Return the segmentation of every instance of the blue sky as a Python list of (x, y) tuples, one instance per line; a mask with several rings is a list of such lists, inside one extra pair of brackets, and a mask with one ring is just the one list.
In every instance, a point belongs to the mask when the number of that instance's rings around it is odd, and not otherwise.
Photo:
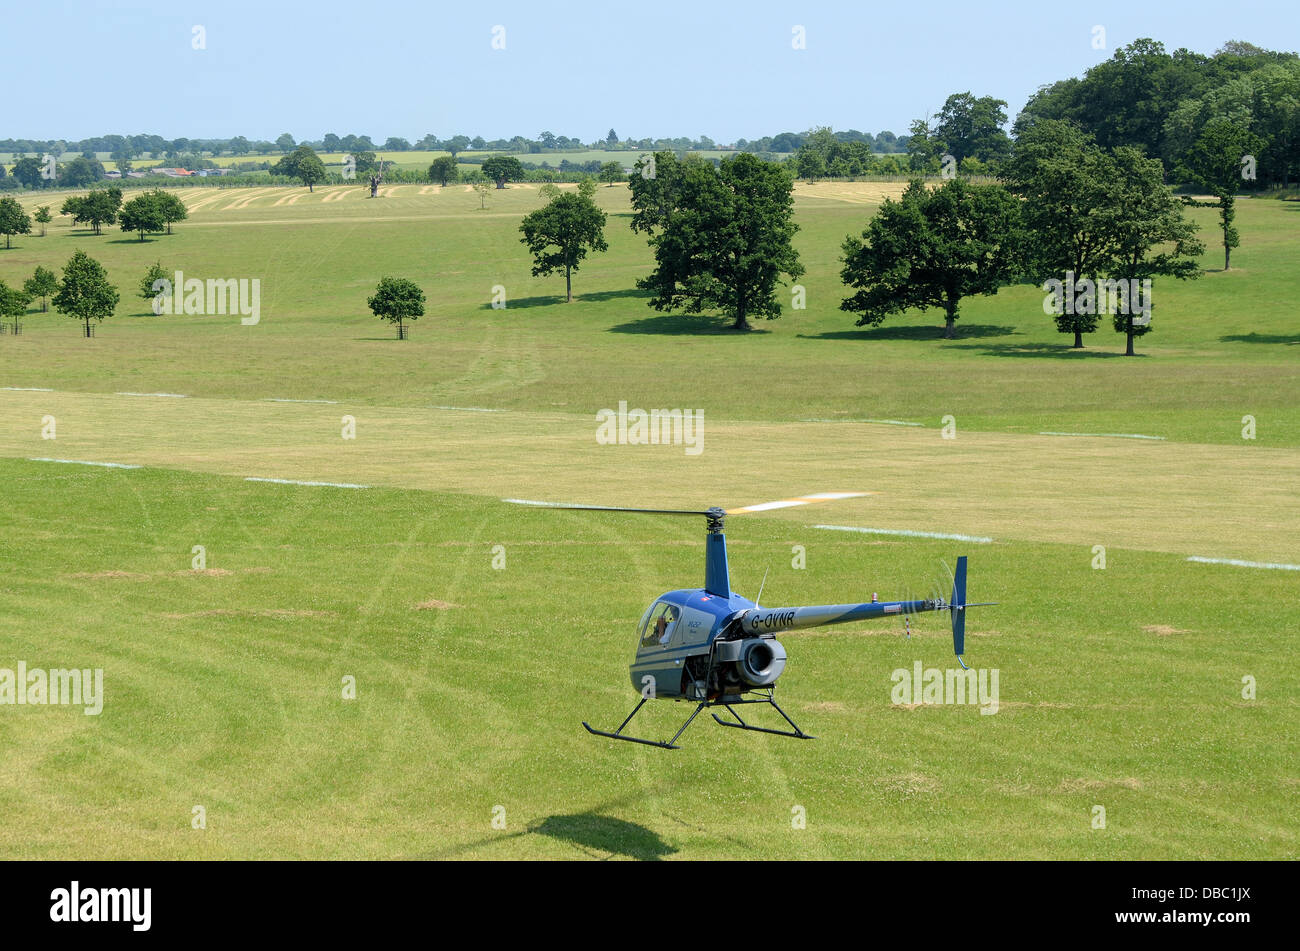
[[(1273, 49), (1300, 50), (1300, 18), (1293, 0), (1274, 2), (1085, 3), (1025, 2), (951, 4), (929, 0), (875, 2), (651, 2), (644, 0), (539, 3), (337, 2), (102, 2), (16, 2), (5, 4), (0, 45), (6, 88), (0, 115), (0, 137), (77, 138), (108, 133), (272, 139), (286, 130), (299, 139), (319, 139), (325, 132), (367, 134), (380, 144), (387, 136), (535, 136), (544, 130), (589, 141), (613, 128), (626, 138), (708, 134), (720, 143), (820, 125), (904, 134), (911, 119), (937, 110), (949, 93), (966, 90), (1007, 100), (1012, 118), (1037, 86), (1076, 74), (1141, 35), (1209, 54), (1228, 39), (1243, 39)], [(805, 28), (806, 49), (792, 49), (793, 27)], [(1093, 27), (1105, 27), (1106, 49), (1093, 49)], [(491, 48), (495, 26), (504, 26), (505, 50)], [(206, 49), (193, 49), (195, 26), (205, 29)]]

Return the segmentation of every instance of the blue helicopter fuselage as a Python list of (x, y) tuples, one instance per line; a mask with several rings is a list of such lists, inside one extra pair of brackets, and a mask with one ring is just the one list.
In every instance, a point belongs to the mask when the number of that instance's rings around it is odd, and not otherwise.
[[(630, 669), (630, 678), (635, 689), (644, 694), (648, 686), (653, 686), (653, 695), (663, 698), (686, 696), (683, 672), (689, 658), (708, 655), (716, 638), (745, 611), (756, 608), (753, 601), (733, 593), (726, 598), (712, 593), (705, 589), (681, 589), (662, 594), (646, 611), (639, 626), (636, 655)], [(676, 617), (659, 630), (654, 620), (666, 606), (675, 611)]]

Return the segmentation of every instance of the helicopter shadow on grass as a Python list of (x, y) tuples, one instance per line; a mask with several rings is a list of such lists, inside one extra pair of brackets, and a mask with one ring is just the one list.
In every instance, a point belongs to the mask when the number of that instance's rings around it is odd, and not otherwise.
[[(553, 295), (540, 295), (531, 297), (508, 299), (504, 308), (494, 308), (490, 302), (480, 305), (479, 310), (510, 310), (563, 304), (567, 301), (562, 293)], [(648, 298), (648, 293), (635, 289), (623, 289), (613, 291), (574, 293), (574, 303), (585, 302), (599, 302), (629, 298)]]
[[(830, 331), (814, 334), (797, 334), (803, 339), (847, 339), (868, 341), (873, 340), (932, 340), (945, 341), (944, 327), (924, 325), (902, 325), (839, 331)], [(1013, 326), (978, 324), (963, 325), (958, 324), (956, 328), (957, 335), (952, 341), (973, 338), (1011, 336), (1019, 334)]]
[(1300, 345), (1300, 334), (1261, 334), (1252, 332), (1248, 334), (1242, 334), (1224, 335), (1219, 338), (1221, 342), (1239, 342), (1246, 343), (1267, 344)]
[(552, 815), (518, 832), (496, 834), (441, 852), (424, 854), (414, 857), (425, 859), (451, 859), (489, 845), (541, 835), (565, 842), (584, 852), (588, 857), (604, 859), (620, 856), (646, 861), (657, 861), (679, 851), (653, 831), (635, 823), (605, 814), (607, 810), (645, 797), (646, 792), (639, 793), (598, 804), (582, 812)]

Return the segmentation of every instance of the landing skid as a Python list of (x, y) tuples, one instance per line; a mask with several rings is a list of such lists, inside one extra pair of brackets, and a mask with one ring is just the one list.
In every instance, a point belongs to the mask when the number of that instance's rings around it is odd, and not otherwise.
[[(775, 702), (770, 694), (760, 699), (741, 700), (720, 704), (734, 717), (737, 722), (722, 719), (716, 713), (712, 714), (714, 720), (723, 726), (803, 739), (814, 739), (814, 736), (804, 733)], [(766, 703), (771, 705), (793, 729), (793, 732), (761, 727), (746, 723), (733, 708), (733, 704), (753, 704), (755, 703)]]
[[(672, 738), (668, 742), (656, 741), (627, 735), (622, 732), (644, 705), (647, 698), (641, 700), (615, 732), (609, 732), (595, 729), (584, 720), (582, 725), (589, 733), (599, 736), (667, 749), (680, 749), (675, 743), (705, 707), (723, 706), (737, 722), (722, 719), (715, 713), (712, 718), (721, 725), (729, 727), (803, 739), (816, 738), (804, 733), (775, 702), (770, 691), (766, 696), (754, 699), (708, 700), (699, 702), (695, 709)], [(792, 728), (793, 732), (760, 727), (746, 723), (732, 706), (758, 703), (770, 704)]]

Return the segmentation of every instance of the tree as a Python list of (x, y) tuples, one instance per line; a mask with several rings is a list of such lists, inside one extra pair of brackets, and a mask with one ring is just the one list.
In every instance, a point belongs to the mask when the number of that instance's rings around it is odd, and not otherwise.
[(370, 150), (363, 150), (353, 153), (354, 171), (358, 180), (368, 179), (379, 167), (380, 163), (375, 152)]
[(1006, 102), (989, 96), (976, 98), (969, 92), (949, 95), (942, 110), (935, 117), (938, 121), (933, 136), (942, 143), (946, 152), (953, 155), (958, 162), (968, 158), (975, 158), (985, 163), (1003, 160), (1009, 155), (1012, 143), (1002, 128), (1007, 124)]
[(33, 220), (37, 223), (41, 225), (41, 237), (46, 236), (46, 227), (52, 220), (50, 206), (39, 206), (33, 214)]
[(860, 238), (849, 237), (844, 241), (842, 281), (858, 292), (841, 302), (841, 309), (859, 314), (858, 326), (877, 326), (890, 314), (912, 309), (940, 308), (945, 314), (945, 338), (953, 338), (963, 297), (995, 294), (999, 287), (1015, 278), (1019, 207), (1016, 199), (1000, 185), (973, 185), (955, 178), (932, 190), (917, 178), (911, 182), (898, 203), (887, 198)]
[(61, 214), (71, 214), (75, 223), (86, 223), (91, 225), (94, 234), (99, 235), (104, 224), (115, 224), (122, 201), (122, 190), (115, 186), (104, 189), (92, 189), (86, 196), (71, 196), (66, 199), (61, 209)]
[(119, 300), (119, 293), (108, 279), (107, 273), (101, 264), (78, 249), (64, 267), (62, 281), (52, 301), (57, 311), (85, 322), (85, 336), (91, 336), (90, 323), (92, 319), (102, 320), (113, 314)]
[(486, 199), (493, 187), (486, 181), (480, 181), (473, 184), (473, 188), (480, 198), (480, 210), (484, 210)]
[(278, 137), (275, 142), (276, 147), (285, 155), (295, 148), (295, 138), (290, 134), (285, 132)]
[(105, 178), (105, 172), (101, 163), (94, 159), (80, 156), (65, 164), (58, 172), (57, 178), (59, 186), (74, 187), (84, 187)]
[(309, 188), (309, 192), (314, 191), (314, 184), (324, 182), (328, 177), (324, 166), (316, 152), (308, 146), (300, 145), (295, 151), (281, 158), (270, 170), (271, 174), (297, 178)]
[(460, 152), (465, 150), (470, 144), (470, 139), (463, 135), (456, 135), (445, 143), (445, 147), (454, 157)]
[(18, 322), (25, 313), (31, 298), (30, 294), (24, 290), (12, 289), (2, 280), (0, 280), (0, 319), (9, 318), (14, 322), (16, 334)]
[(323, 138), (321, 145), (323, 149), (326, 153), (336, 153), (341, 151), (341, 141), (338, 135), (331, 133), (327, 133)]
[(29, 188), (46, 187), (51, 183), (44, 179), (42, 174), (43, 168), (42, 164), (37, 158), (30, 156), (18, 159), (11, 171), (12, 176), (16, 179), (25, 187)]
[(128, 147), (124, 146), (111, 152), (111, 158), (119, 172), (124, 176), (132, 170), (132, 165), (133, 151)]
[(11, 197), (7, 196), (0, 199), (0, 234), (5, 234), (6, 250), (11, 247), (10, 241), (12, 235), (29, 234), (31, 229), (31, 220), (17, 200)]
[(41, 313), (48, 312), (48, 298), (58, 290), (58, 281), (54, 272), (41, 266), (37, 266), (32, 276), (24, 284), (23, 290), (33, 298), (41, 298)]
[(533, 255), (534, 261), (532, 272), (533, 276), (547, 276), (562, 269), (566, 278), (566, 302), (572, 302), (571, 273), (576, 271), (589, 250), (602, 252), (609, 249), (602, 233), (607, 217), (589, 198), (579, 194), (566, 193), (553, 198), (547, 205), (525, 217), (520, 227), (523, 236), (521, 240)]
[(612, 149), (616, 147), (620, 141), (614, 129), (612, 127), (608, 133), (605, 140), (608, 148)]
[(399, 339), (405, 339), (404, 321), (416, 319), (424, 314), (425, 293), (415, 283), (407, 279), (385, 276), (379, 281), (375, 294), (366, 301), (375, 316), (396, 323), (398, 327), (397, 335)]
[(152, 192), (165, 224), (167, 234), (173, 234), (172, 227), (173, 223), (186, 220), (189, 215), (185, 204), (176, 194), (159, 189)]
[(139, 235), (140, 241), (144, 242), (146, 233), (162, 233), (165, 229), (166, 225), (160, 204), (155, 193), (144, 193), (126, 202), (118, 216), (122, 232), (136, 231)]
[(656, 261), (655, 270), (637, 285), (653, 292), (649, 305), (659, 311), (682, 306), (688, 313), (699, 313), (714, 307), (733, 320), (733, 329), (750, 330), (749, 317), (778, 318), (783, 310), (775, 295), (783, 274), (796, 280), (804, 271), (791, 240), (799, 227), (793, 222), (793, 180), (783, 167), (744, 153), (724, 159), (716, 166), (704, 160), (682, 162), (675, 167), (656, 158), (656, 178), (644, 179), (633, 195), (634, 225), (648, 230)]
[(1228, 118), (1222, 117), (1209, 121), (1183, 159), (1180, 168), (1182, 173), (1214, 194), (1219, 208), (1224, 251), (1225, 271), (1230, 270), (1230, 250), (1239, 245), (1239, 234), (1233, 224), (1235, 217), (1235, 198), (1243, 182), (1243, 164), (1249, 156), (1259, 154), (1263, 144), (1260, 139)]
[(155, 286), (158, 281), (170, 281), (170, 275), (162, 268), (160, 261), (156, 261), (148, 270), (142, 278), (138, 286), (138, 296), (147, 300), (151, 300), (157, 297), (160, 290)]
[[(1027, 239), (1023, 259), (1024, 277), (1037, 283), (1052, 279), (1094, 280), (1112, 265), (1117, 213), (1114, 198), (1118, 188), (1114, 163), (1087, 133), (1065, 120), (1040, 120), (1022, 134), (1003, 176), (1009, 188), (1023, 199), (1022, 216)], [(1074, 348), (1083, 348), (1082, 334), (1096, 331), (1098, 316), (1093, 308), (1065, 308), (1055, 318), (1059, 333), (1074, 333)]]
[(609, 186), (625, 180), (622, 164), (612, 161), (604, 163), (600, 166), (599, 178)]
[[(1121, 295), (1124, 306), (1113, 311), (1114, 330), (1126, 334), (1126, 355), (1134, 355), (1134, 338), (1150, 332), (1151, 284), (1140, 284), (1157, 276), (1171, 276), (1182, 280), (1199, 278), (1201, 271), (1195, 256), (1204, 252), (1204, 246), (1196, 237), (1197, 225), (1183, 218), (1183, 204), (1174, 197), (1164, 183), (1164, 167), (1159, 159), (1145, 157), (1137, 147), (1119, 147), (1113, 153), (1120, 190), (1114, 198), (1124, 214), (1118, 219), (1112, 277), (1124, 282)], [(1144, 322), (1135, 324), (1136, 299), (1140, 288), (1145, 290)]]
[(483, 162), (481, 167), (484, 175), (496, 182), (496, 189), (503, 189), (507, 181), (518, 181), (524, 179), (524, 170), (519, 160), (512, 156), (500, 155), (494, 155)]
[(451, 156), (441, 156), (433, 161), (429, 168), (429, 179), (445, 186), (450, 182), (455, 182), (459, 177), (459, 167), (455, 158)]

